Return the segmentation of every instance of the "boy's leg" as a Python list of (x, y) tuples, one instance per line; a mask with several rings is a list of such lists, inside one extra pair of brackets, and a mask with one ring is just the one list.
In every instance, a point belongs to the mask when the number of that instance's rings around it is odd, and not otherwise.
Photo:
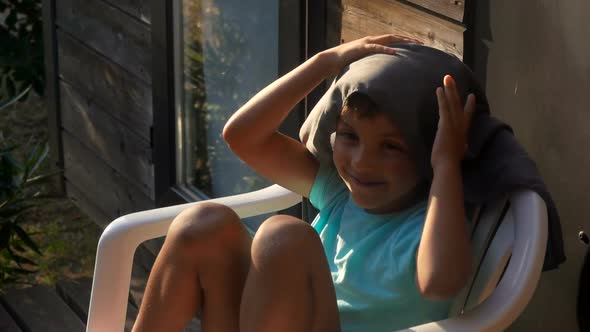
[(184, 211), (174, 220), (170, 227), (164, 244), (151, 272), (137, 320), (133, 331), (182, 331), (190, 319), (200, 310), (204, 332), (219, 331), (234, 332), (238, 330), (239, 304), (250, 261), (251, 238), (236, 214), (226, 206), (207, 202), (199, 204)]
[(289, 216), (279, 215), (270, 218), (262, 224), (255, 236), (252, 246), (250, 268), (244, 289), (240, 312), (240, 332), (302, 331), (325, 332), (340, 331), (338, 312), (334, 288), (324, 250), (318, 235), (310, 225), (299, 219)]

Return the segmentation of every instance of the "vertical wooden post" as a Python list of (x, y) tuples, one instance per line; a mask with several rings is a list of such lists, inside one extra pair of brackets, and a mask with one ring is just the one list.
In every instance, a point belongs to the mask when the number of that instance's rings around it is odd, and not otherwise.
[[(56, 15), (55, 4), (55, 0), (43, 0), (42, 5), (43, 32), (44, 52), (45, 78), (45, 104), (47, 108), (48, 118), (48, 130), (50, 150), (49, 156), (52, 166), (60, 170), (64, 170), (64, 163), (62, 142), (61, 135), (61, 121), (60, 108), (58, 56), (56, 29), (55, 19)], [(62, 173), (54, 182), (55, 189), (58, 194), (65, 194), (64, 174)]]

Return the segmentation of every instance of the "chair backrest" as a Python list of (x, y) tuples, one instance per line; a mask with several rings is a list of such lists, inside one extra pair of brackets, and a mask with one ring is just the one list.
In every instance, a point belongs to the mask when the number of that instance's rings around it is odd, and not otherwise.
[(476, 208), (471, 217), (471, 236), (473, 267), (473, 271), (467, 284), (455, 298), (449, 313), (450, 317), (457, 316), (483, 302), (492, 292), (500, 280), (511, 256), (514, 239), (514, 220), (513, 215), (510, 211), (510, 199), (507, 195), (501, 199), (482, 205)]

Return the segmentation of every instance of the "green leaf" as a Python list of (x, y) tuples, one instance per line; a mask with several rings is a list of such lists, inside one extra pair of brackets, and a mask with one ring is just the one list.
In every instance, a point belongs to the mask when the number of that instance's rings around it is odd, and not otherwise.
[(26, 248), (25, 248), (18, 243), (13, 243), (12, 246), (12, 248), (18, 252), (21, 252), (22, 253), (26, 251)]
[(32, 85), (29, 85), (29, 86), (17, 95), (6, 101), (0, 101), (0, 110), (1, 110), (17, 102), (27, 95), (29, 95), (28, 94), (32, 87)]
[(32, 197), (30, 197), (31, 200), (35, 200), (35, 201), (47, 199), (60, 199), (64, 197), (63, 195), (55, 194), (43, 194)]
[(9, 248), (7, 248), (8, 251), (11, 257), (17, 265), (21, 268), (22, 268), (22, 265), (20, 264), (27, 264), (35, 266), (38, 266), (38, 264), (27, 258), (16, 254)]
[(33, 174), (45, 159), (49, 151), (49, 147), (46, 142), (41, 148), (38, 143), (34, 148), (25, 164), (25, 166), (28, 172), (26, 172), (25, 181), (29, 174)]
[(46, 182), (47, 182), (54, 176), (62, 174), (63, 172), (62, 170), (58, 170), (44, 175), (40, 175), (29, 179), (26, 181), (26, 185), (29, 186), (35, 184)]
[(22, 268), (22, 267), (20, 264), (19, 259), (18, 261), (19, 256), (14, 257), (16, 256), (15, 255), (12, 251), (9, 245), (8, 247), (4, 248), (6, 249), (5, 251), (7, 254), (9, 259), (16, 263), (18, 266)]
[(14, 223), (13, 227), (16, 233), (19, 237), (26, 245), (28, 247), (34, 251), (38, 254), (42, 256), (42, 254), (40, 250), (37, 245), (21, 227), (15, 224)]
[(33, 274), (38, 273), (39, 270), (29, 270), (21, 268), (10, 268), (11, 272), (21, 274)]
[(18, 273), (23, 274), (30, 274), (38, 272), (38, 270), (34, 270), (21, 268), (13, 267), (7, 267), (3, 270), (7, 273), (10, 274)]

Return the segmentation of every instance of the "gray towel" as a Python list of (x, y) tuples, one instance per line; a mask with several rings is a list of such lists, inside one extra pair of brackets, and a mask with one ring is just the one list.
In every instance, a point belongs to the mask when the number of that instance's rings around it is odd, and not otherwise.
[(353, 93), (364, 93), (384, 112), (388, 112), (402, 132), (421, 175), (428, 180), (432, 179), (430, 157), (438, 121), (438, 108), (435, 91), (441, 85), (444, 75), (451, 74), (455, 80), (463, 102), (469, 93), (476, 94), (476, 111), (473, 117), (469, 134), (469, 147), (462, 165), (463, 183), (466, 206), (478, 204), (500, 197), (518, 188), (526, 188), (536, 191), (545, 201), (548, 211), (549, 229), (546, 255), (543, 270), (554, 269), (565, 260), (561, 227), (556, 207), (533, 161), (517, 141), (508, 125), (491, 116), (486, 96), (471, 71), (458, 58), (436, 49), (416, 44), (395, 44), (397, 55), (376, 54), (366, 57), (351, 64), (340, 73), (328, 90), (313, 109), (300, 130), (300, 138), (310, 152), (322, 163), (333, 163), (330, 136), (335, 130), (339, 114), (345, 100)]

